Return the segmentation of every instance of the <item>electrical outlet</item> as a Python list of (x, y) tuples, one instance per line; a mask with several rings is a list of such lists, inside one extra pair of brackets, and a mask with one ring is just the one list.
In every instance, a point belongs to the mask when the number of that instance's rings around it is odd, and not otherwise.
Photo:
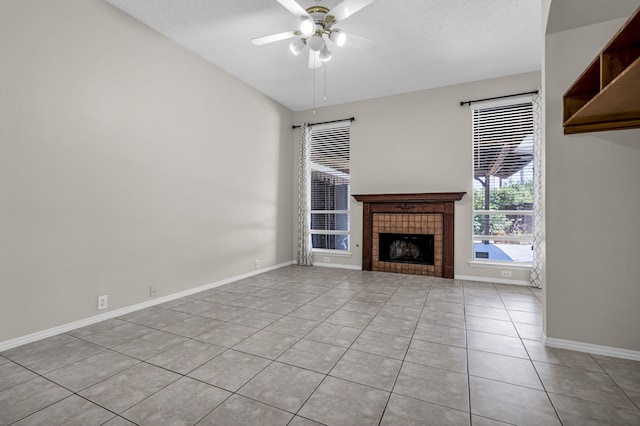
[(329, 257), (324, 257), (324, 260), (322, 260), (326, 263), (330, 263), (331, 262), (331, 258)]
[(149, 295), (150, 297), (154, 297), (157, 296), (157, 286), (155, 284), (151, 284), (149, 290)]
[(512, 277), (512, 272), (510, 271), (501, 271), (501, 276), (504, 277), (508, 278)]
[(97, 306), (98, 310), (106, 309), (108, 306), (108, 297), (107, 295), (103, 295), (98, 297), (98, 302)]
[(257, 259), (255, 261), (255, 269), (258, 269), (260, 266), (260, 261), (261, 260)]

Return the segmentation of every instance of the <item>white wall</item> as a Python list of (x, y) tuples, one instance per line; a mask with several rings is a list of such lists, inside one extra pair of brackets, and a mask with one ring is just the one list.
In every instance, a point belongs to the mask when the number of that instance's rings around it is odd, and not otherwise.
[(547, 35), (544, 80), (546, 103), (546, 236), (546, 335), (552, 338), (640, 351), (640, 308), (640, 214), (640, 130), (612, 131), (564, 136), (562, 129), (562, 95), (627, 19), (618, 19), (611, 21)]
[[(470, 266), (468, 262), (472, 259), (472, 191), (473, 185), (472, 162), (472, 125), (470, 108), (460, 106), (460, 101), (506, 95), (534, 90), (540, 86), (540, 72), (524, 74), (428, 90), (317, 109), (316, 113), (305, 111), (294, 113), (294, 123), (315, 122), (354, 117), (351, 136), (351, 189), (353, 194), (431, 192), (468, 192), (461, 201), (456, 203), (455, 242), (455, 275), (501, 279), (500, 271), (510, 268), (493, 269)], [(362, 214), (361, 204), (351, 200), (352, 258), (331, 256), (331, 263), (361, 266)], [(529, 271), (513, 270), (513, 280), (528, 281)], [(315, 261), (323, 263), (325, 255), (315, 256)], [(292, 131), (292, 137), (297, 144), (298, 131)]]
[(0, 8), (0, 342), (97, 314), (96, 296), (108, 293), (111, 308), (118, 308), (149, 300), (149, 284), (156, 284), (159, 297), (255, 270), (255, 258), (265, 267), (293, 259), (291, 140), (292, 112), (100, 0), (2, 0)]

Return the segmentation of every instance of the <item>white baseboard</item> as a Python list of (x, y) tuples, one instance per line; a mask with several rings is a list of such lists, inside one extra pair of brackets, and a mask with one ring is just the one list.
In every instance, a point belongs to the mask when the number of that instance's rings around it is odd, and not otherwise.
[(455, 274), (454, 279), (459, 280), (463, 280), (485, 282), (491, 283), (506, 284), (526, 286), (531, 286), (530, 281), (525, 280), (521, 280), (498, 278), (483, 277), (460, 275)]
[(102, 321), (120, 316), (143, 309), (213, 288), (270, 271), (278, 269), (294, 264), (294, 260), (283, 263), (263, 268), (208, 284), (169, 295), (156, 298), (136, 304), (114, 310), (69, 323), (5, 341), (0, 342), (0, 352), (19, 346), (86, 326)]
[(545, 345), (550, 347), (564, 349), (588, 353), (632, 360), (640, 361), (640, 351), (637, 351), (620, 348), (599, 345), (554, 338), (546, 337), (543, 332), (541, 335), (542, 341)]
[(330, 263), (314, 262), (313, 266), (323, 267), (336, 268), (354, 270), (362, 270), (362, 267), (358, 265), (352, 265), (340, 264)]

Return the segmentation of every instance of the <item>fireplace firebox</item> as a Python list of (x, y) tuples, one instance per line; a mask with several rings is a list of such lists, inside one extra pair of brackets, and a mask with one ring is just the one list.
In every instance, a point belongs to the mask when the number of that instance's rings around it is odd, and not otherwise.
[(379, 261), (430, 265), (434, 265), (434, 235), (430, 234), (410, 234), (388, 233), (379, 233)]

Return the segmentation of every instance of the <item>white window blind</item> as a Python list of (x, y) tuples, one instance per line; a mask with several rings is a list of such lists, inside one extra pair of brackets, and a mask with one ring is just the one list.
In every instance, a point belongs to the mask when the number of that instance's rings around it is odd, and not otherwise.
[(340, 122), (311, 126), (311, 145), (310, 149), (311, 171), (311, 224), (312, 244), (314, 249), (337, 250), (348, 251), (350, 223), (349, 217), (350, 195), (350, 120)]
[(518, 103), (474, 106), (473, 113), (473, 156), (474, 178), (474, 224), (473, 228), (474, 258), (479, 260), (531, 262), (531, 246), (533, 239), (533, 160), (534, 152), (532, 103), (519, 101)]

